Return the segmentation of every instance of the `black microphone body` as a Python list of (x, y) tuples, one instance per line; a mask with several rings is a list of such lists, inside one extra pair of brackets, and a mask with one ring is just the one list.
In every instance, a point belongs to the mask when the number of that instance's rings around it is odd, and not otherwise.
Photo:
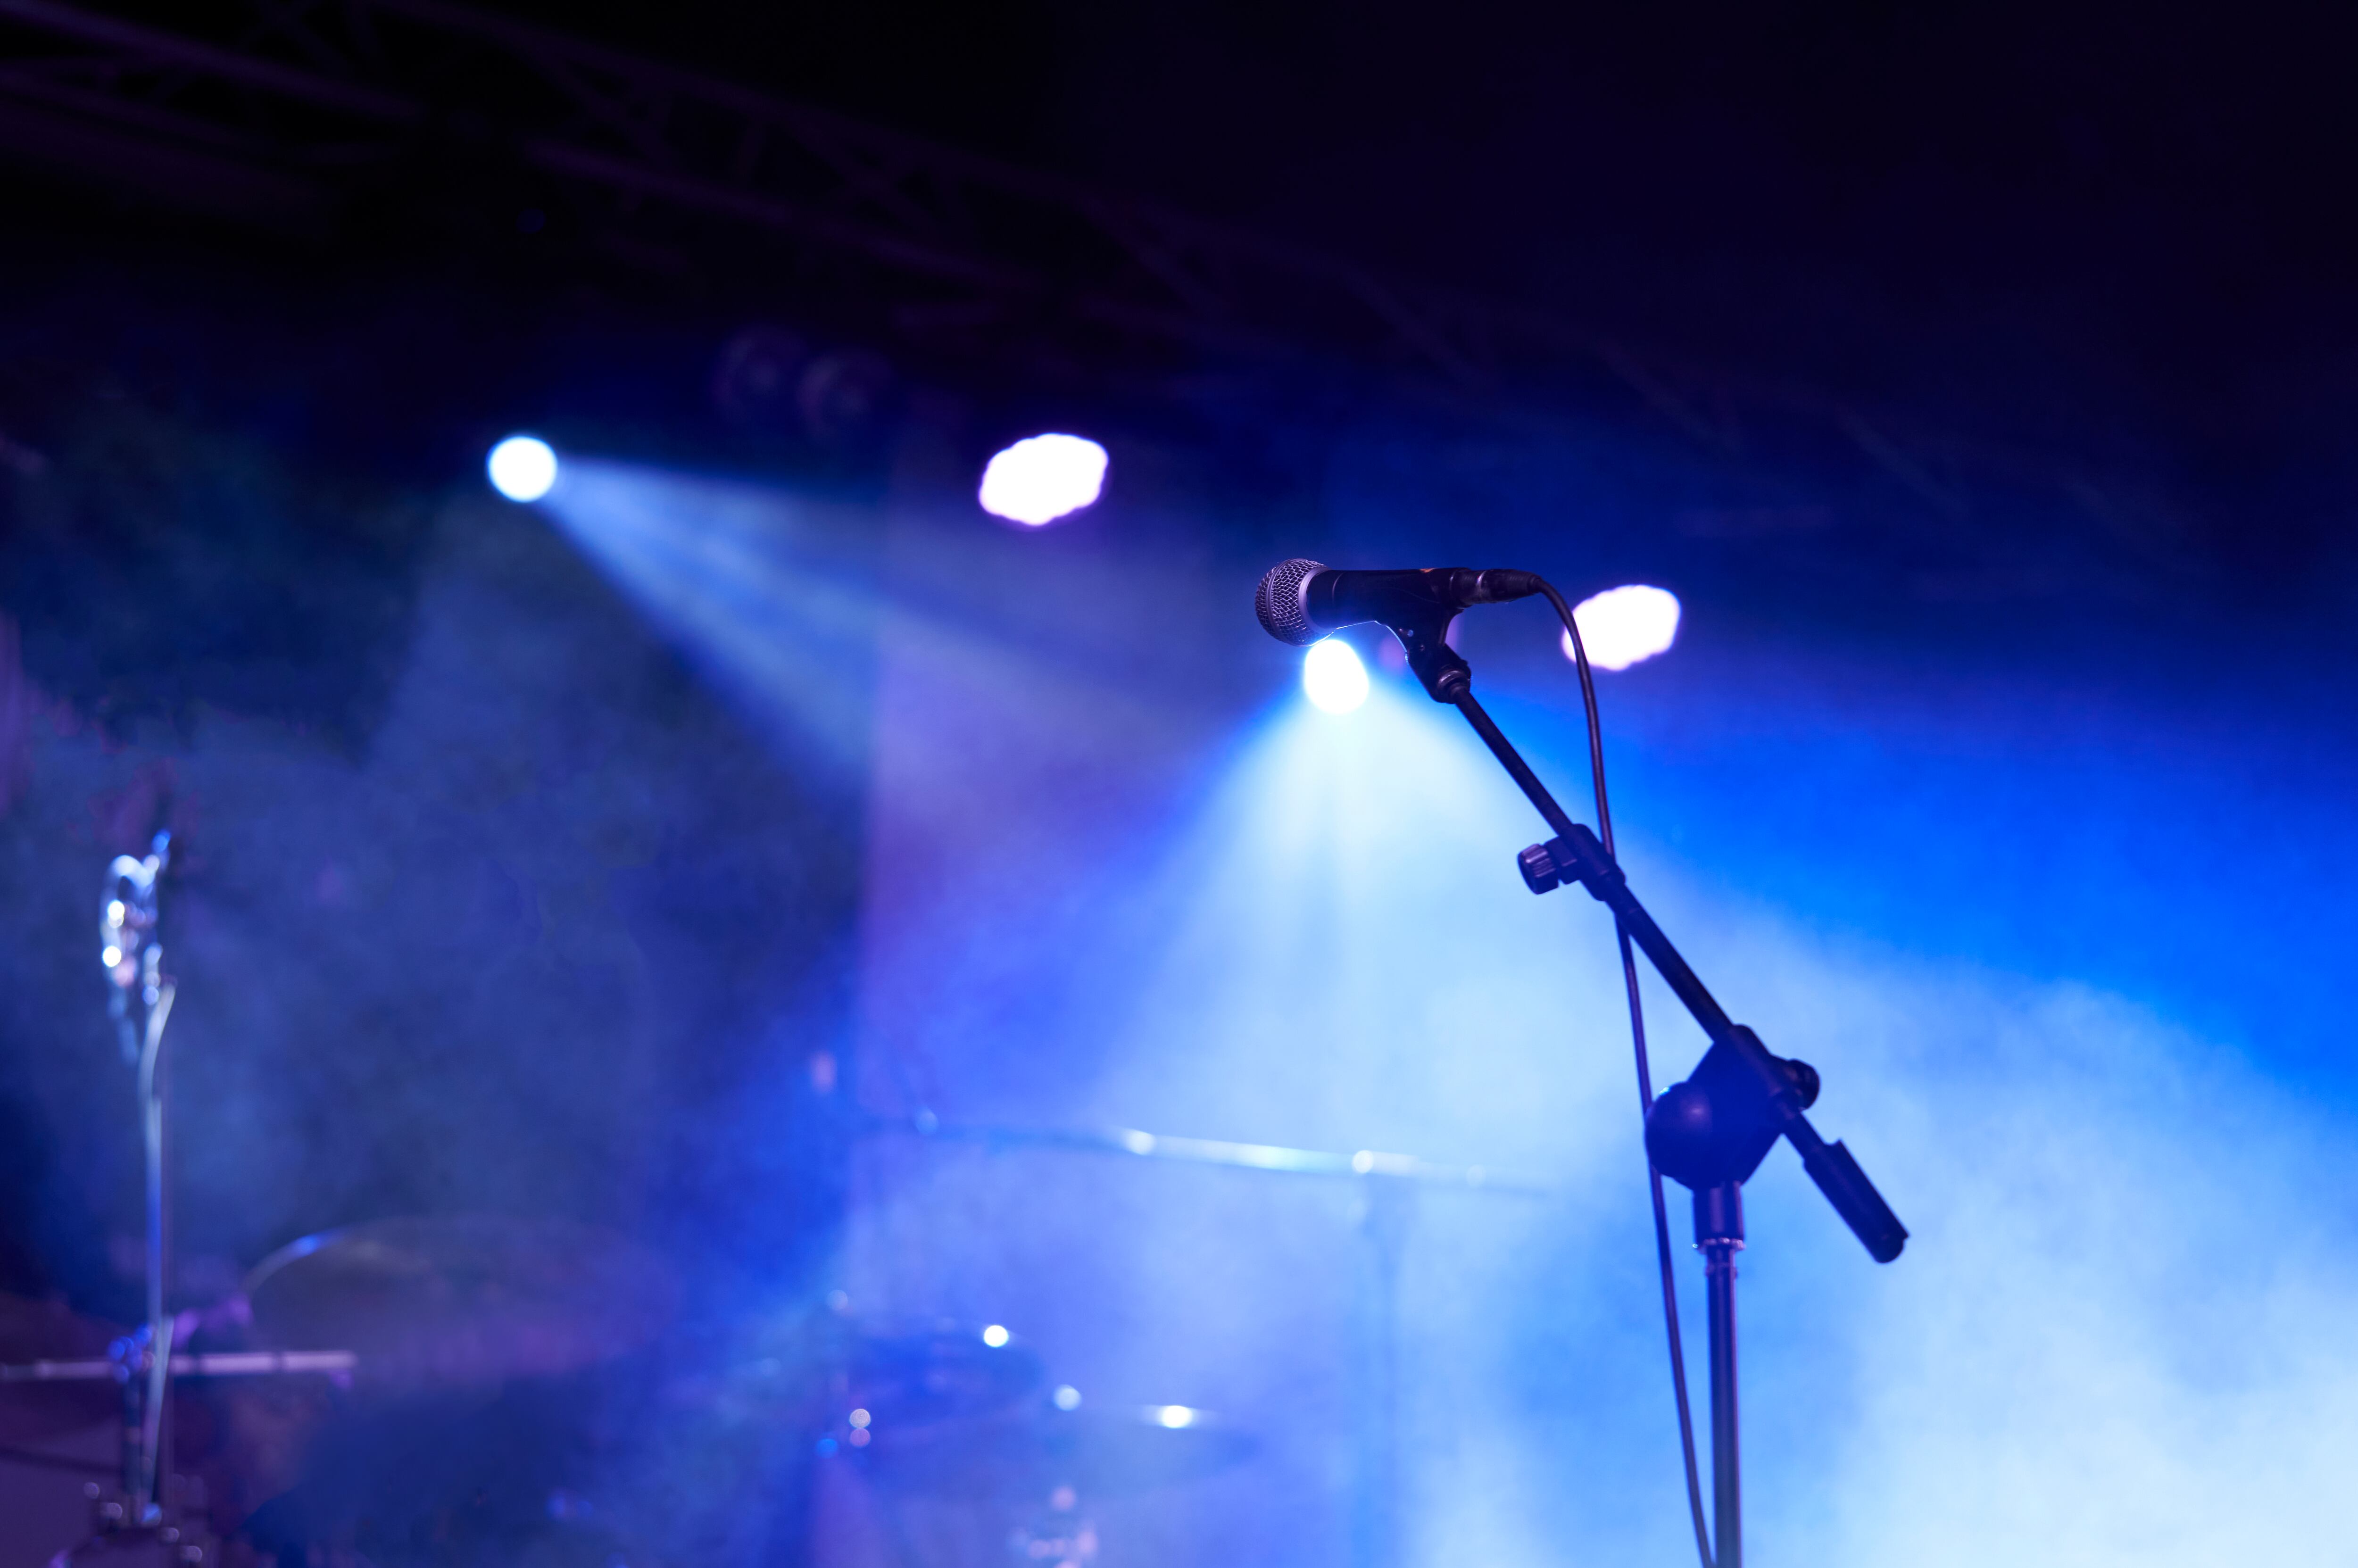
[(1535, 574), (1509, 569), (1477, 570), (1460, 568), (1385, 570), (1341, 570), (1302, 558), (1282, 563), (1263, 577), (1256, 594), (1256, 611), (1264, 628), (1279, 640), (1298, 645), (1313, 643), (1345, 626), (1373, 621), (1403, 633), (1412, 629), (1437, 633), (1456, 613), (1469, 606), (1520, 599), (1540, 592), (1543, 584)]

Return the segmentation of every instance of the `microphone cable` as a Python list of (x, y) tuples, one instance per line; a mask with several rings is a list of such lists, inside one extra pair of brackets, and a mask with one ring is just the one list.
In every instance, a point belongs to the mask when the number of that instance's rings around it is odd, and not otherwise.
[[(1679, 1319), (1674, 1268), (1662, 1177), (1649, 1155), (1648, 1163), (1658, 1263), (1690, 1512), (1702, 1568), (1715, 1568), (1704, 1515)], [(1600, 719), (1592, 670), (1573, 610), (1556, 588), (1541, 579), (1539, 589), (1557, 612), (1574, 654), (1584, 706), (1599, 838), (1608, 856), (1617, 860), (1607, 795)], [(1654, 1102), (1638, 971), (1628, 931), (1617, 915), (1616, 931), (1628, 1006), (1642, 1119)]]

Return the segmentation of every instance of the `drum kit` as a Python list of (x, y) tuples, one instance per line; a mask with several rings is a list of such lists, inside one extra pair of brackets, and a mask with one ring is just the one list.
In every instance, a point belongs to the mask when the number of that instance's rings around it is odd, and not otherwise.
[[(101, 929), (113, 1018), (137, 1085), (146, 1160), (146, 1322), (127, 1329), (49, 1304), (0, 1296), (0, 1454), (71, 1473), (91, 1512), (88, 1535), (50, 1558), (51, 1568), (199, 1568), (279, 1562), (334, 1568), (483, 1568), (514, 1563), (613, 1568), (673, 1560), (613, 1526), (566, 1482), (525, 1463), (499, 1466), (535, 1495), (500, 1500), (462, 1476), (460, 1498), (402, 1504), (351, 1472), (378, 1463), (368, 1442), (418, 1412), (477, 1411), (512, 1388), (582, 1379), (666, 1351), (682, 1307), (680, 1285), (663, 1258), (625, 1238), (583, 1225), (493, 1215), (381, 1219), (301, 1238), (263, 1260), (228, 1297), (194, 1309), (172, 1303), (164, 1038), (174, 993), (157, 936), (158, 887), (171, 848), (159, 833), (148, 856), (113, 862)], [(720, 1431), (760, 1429), (795, 1463), (852, 1473), (888, 1510), (899, 1498), (946, 1499), (994, 1522), (995, 1540), (1028, 1568), (1083, 1568), (1098, 1557), (1098, 1529), (1086, 1505), (1198, 1480), (1245, 1462), (1255, 1440), (1213, 1412), (1178, 1404), (1100, 1409), (1053, 1379), (1041, 1355), (1000, 1325), (867, 1320), (838, 1292), (796, 1329), (787, 1350), (694, 1377), (666, 1373), (664, 1401), (707, 1414)], [(1144, 1134), (947, 1127), (925, 1113), (868, 1130), (1357, 1179), (1370, 1190), (1367, 1231), (1382, 1261), (1398, 1254), (1397, 1209), (1372, 1203), (1375, 1189), (1425, 1184), (1535, 1193), (1487, 1173), (1368, 1152), (1342, 1154)], [(42, 1444), (120, 1422), (118, 1465), (43, 1458)], [(412, 1458), (445, 1441), (430, 1416), (406, 1428)], [(1361, 1489), (1392, 1484), (1379, 1444)], [(431, 1517), (404, 1526), (403, 1506)]]

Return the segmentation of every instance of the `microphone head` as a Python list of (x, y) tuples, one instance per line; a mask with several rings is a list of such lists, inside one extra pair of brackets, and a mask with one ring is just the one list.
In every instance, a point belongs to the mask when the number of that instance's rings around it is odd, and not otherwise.
[(1303, 646), (1318, 640), (1326, 633), (1313, 625), (1303, 602), (1303, 587), (1313, 575), (1327, 569), (1322, 563), (1298, 558), (1288, 560), (1271, 568), (1261, 579), (1255, 595), (1255, 611), (1263, 628), (1281, 642)]

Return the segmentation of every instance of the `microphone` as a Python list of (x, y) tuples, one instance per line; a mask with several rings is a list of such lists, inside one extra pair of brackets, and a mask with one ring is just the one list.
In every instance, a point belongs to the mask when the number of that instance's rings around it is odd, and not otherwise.
[(1255, 607), (1261, 625), (1276, 639), (1295, 645), (1306, 645), (1344, 626), (1369, 621), (1380, 622), (1399, 633), (1407, 628), (1436, 632), (1459, 611), (1472, 605), (1517, 600), (1541, 592), (1544, 584), (1536, 574), (1519, 570), (1452, 568), (1386, 570), (1343, 570), (1299, 557), (1281, 563), (1263, 577), (1256, 591)]

